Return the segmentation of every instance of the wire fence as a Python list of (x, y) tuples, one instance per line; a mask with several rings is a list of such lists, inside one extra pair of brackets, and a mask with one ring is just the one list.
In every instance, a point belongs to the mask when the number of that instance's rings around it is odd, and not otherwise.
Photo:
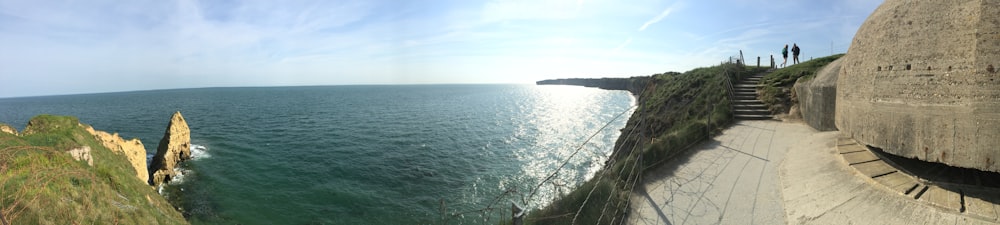
[[(684, 151), (676, 152), (648, 165), (644, 164), (642, 151), (636, 151), (642, 145), (634, 144), (625, 152), (619, 144), (613, 147), (612, 152), (625, 154), (604, 156), (605, 167), (591, 177), (593, 185), (589, 185), (582, 203), (571, 212), (535, 218), (527, 222), (537, 222), (547, 224), (546, 220), (569, 220), (571, 224), (579, 224), (580, 216), (589, 216), (585, 211), (586, 207), (601, 205), (596, 219), (597, 223), (608, 222), (612, 224), (624, 224), (628, 216), (631, 195), (637, 185), (642, 185), (642, 176), (643, 172), (670, 160)], [(441, 224), (448, 224), (466, 216), (480, 216), (482, 224), (510, 224), (519, 225), (525, 222), (525, 213), (528, 209), (522, 208), (532, 202), (541, 200), (540, 191), (547, 188), (554, 190), (569, 189), (578, 184), (559, 176), (573, 158), (577, 156), (592, 139), (628, 112), (638, 113), (639, 122), (628, 126), (640, 127), (647, 126), (646, 116), (641, 115), (644, 110), (639, 110), (637, 105), (624, 110), (596, 130), (577, 146), (571, 154), (560, 160), (559, 166), (527, 190), (507, 189), (481, 208), (459, 212), (448, 213), (445, 200), (441, 200)], [(726, 57), (720, 64), (723, 68), (719, 85), (726, 90), (729, 102), (733, 101), (733, 80), (741, 79), (740, 74), (735, 68), (746, 66), (742, 51), (738, 54)], [(627, 139), (642, 140), (649, 139), (636, 129), (631, 129), (626, 133), (620, 134)], [(613, 186), (606, 198), (594, 199), (600, 187)], [(713, 112), (716, 107), (729, 107), (732, 112), (732, 104), (718, 102), (708, 105), (708, 112)], [(711, 116), (705, 131), (708, 135), (716, 127), (712, 127)], [(705, 139), (701, 138), (681, 149), (689, 149)], [(643, 93), (654, 82), (650, 81), (639, 93)], [(611, 168), (612, 165), (621, 165), (619, 169)], [(505, 200), (510, 200), (510, 208)]]

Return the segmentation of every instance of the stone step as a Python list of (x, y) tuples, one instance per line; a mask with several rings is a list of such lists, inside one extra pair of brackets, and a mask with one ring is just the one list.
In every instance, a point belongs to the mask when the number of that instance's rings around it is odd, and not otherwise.
[(767, 110), (753, 109), (735, 109), (733, 114), (740, 115), (771, 115), (771, 112)]
[(751, 100), (760, 101), (755, 97), (757, 96), (735, 96), (734, 99), (737, 100)]
[(737, 104), (733, 105), (734, 109), (746, 109), (763, 110), (767, 110), (767, 106), (763, 104)]
[(734, 88), (734, 91), (741, 92), (756, 92), (756, 88), (740, 87), (742, 88)]
[(737, 84), (733, 86), (736, 88), (755, 88), (760, 87), (763, 85), (757, 84)]
[(737, 99), (732, 102), (736, 105), (741, 104), (763, 104), (762, 101), (761, 101), (757, 99), (747, 100)]
[(734, 117), (735, 119), (746, 120), (767, 120), (772, 119), (774, 118), (770, 115), (745, 115), (735, 114)]

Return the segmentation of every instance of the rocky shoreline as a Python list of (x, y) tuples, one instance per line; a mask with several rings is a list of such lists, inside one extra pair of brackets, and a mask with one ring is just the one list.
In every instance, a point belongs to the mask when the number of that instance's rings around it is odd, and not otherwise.
[[(89, 221), (99, 223), (112, 221), (131, 221), (137, 224), (187, 224), (178, 205), (174, 206), (154, 190), (169, 182), (172, 177), (177, 176), (175, 168), (182, 162), (191, 158), (190, 129), (179, 111), (174, 113), (166, 129), (155, 156), (147, 168), (146, 149), (140, 140), (136, 138), (126, 140), (118, 134), (97, 130), (74, 117), (66, 116), (40, 115), (32, 118), (22, 132), (6, 124), (0, 124), (0, 150), (2, 170), (0, 188), (8, 187), (1, 200), (14, 202), (10, 205), (0, 205), (2, 212), (18, 212), (0, 216), (13, 224), (68, 224), (74, 222)], [(60, 190), (51, 193), (46, 190)], [(77, 160), (84, 163), (71, 163)], [(79, 213), (81, 209), (88, 213)]]

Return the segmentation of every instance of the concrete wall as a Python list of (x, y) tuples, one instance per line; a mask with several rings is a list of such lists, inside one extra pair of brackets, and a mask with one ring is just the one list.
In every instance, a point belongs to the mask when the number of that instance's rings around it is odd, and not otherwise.
[(882, 148), (892, 154), (961, 167), (1000, 172), (1000, 72), (1000, 0), (946, 0), (922, 1), (886, 0), (864, 23), (858, 31), (846, 56), (837, 82), (836, 117), (837, 128), (861, 143)]
[(804, 120), (812, 127), (820, 131), (830, 131), (837, 130), (835, 123), (835, 110), (837, 87), (836, 89), (838, 75), (841, 69), (841, 65), (844, 59), (840, 58), (830, 63), (819, 71), (813, 79), (807, 80), (800, 79), (794, 86), (797, 97), (799, 109)]

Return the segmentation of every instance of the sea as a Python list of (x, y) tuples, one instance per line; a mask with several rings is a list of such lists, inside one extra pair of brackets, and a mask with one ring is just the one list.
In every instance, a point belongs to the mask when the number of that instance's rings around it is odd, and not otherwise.
[(99, 130), (118, 133), (125, 138), (140, 138), (151, 159), (173, 113), (180, 110), (191, 129), (193, 159), (182, 164), (182, 176), (177, 176), (160, 192), (180, 203), (193, 224), (493, 224), (510, 219), (512, 205), (529, 210), (542, 207), (590, 177), (603, 166), (635, 105), (635, 99), (629, 92), (561, 85), (545, 86), (512, 84), (452, 85), (377, 85), (205, 88), (11, 98), (0, 99), (0, 121), (22, 130), (32, 116), (42, 114), (71, 115)]

